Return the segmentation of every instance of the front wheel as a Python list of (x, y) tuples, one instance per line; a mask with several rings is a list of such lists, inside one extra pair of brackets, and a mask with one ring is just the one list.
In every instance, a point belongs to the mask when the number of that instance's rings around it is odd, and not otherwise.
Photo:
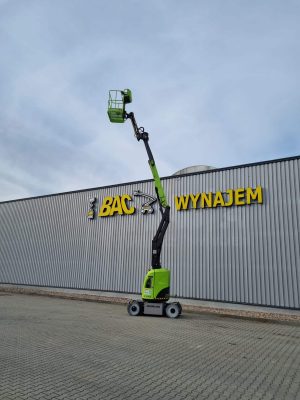
[(128, 304), (127, 308), (127, 312), (128, 310), (129, 315), (133, 316), (137, 316), (141, 314), (141, 306), (138, 301), (132, 301)]
[(176, 318), (180, 315), (181, 311), (180, 306), (179, 307), (178, 303), (170, 303), (172, 304), (168, 304), (165, 311), (166, 312), (166, 316), (170, 318)]

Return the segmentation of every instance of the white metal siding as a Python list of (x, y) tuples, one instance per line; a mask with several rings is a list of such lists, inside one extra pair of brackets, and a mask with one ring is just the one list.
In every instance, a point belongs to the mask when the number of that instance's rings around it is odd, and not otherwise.
[[(162, 265), (172, 270), (171, 294), (181, 297), (296, 308), (300, 307), (300, 270), (299, 238), (300, 220), (300, 158), (214, 171), (185, 176), (174, 176), (163, 181), (171, 207), (171, 221), (166, 236), (162, 253)], [(142, 215), (138, 212), (132, 215), (104, 217), (89, 221), (86, 216), (90, 197), (98, 198), (96, 209), (104, 197), (133, 193), (137, 189), (154, 195), (153, 181), (145, 181), (92, 190), (0, 203), (0, 282), (7, 283), (93, 289), (128, 292), (140, 292), (143, 276), (150, 265), (151, 253), (151, 241), (160, 220), (157, 204), (153, 215)], [(241, 187), (255, 187), (259, 185), (263, 186), (263, 204), (175, 211), (174, 195), (204, 192), (224, 191)], [(133, 202), (140, 205), (142, 200), (137, 197)]]

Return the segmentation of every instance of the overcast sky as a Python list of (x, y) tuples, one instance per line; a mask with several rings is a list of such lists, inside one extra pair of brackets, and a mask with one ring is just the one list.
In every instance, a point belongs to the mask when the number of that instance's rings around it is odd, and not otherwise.
[(152, 149), (161, 176), (167, 176), (184, 167), (201, 164), (223, 167), (296, 155), (300, 154), (300, 44), (300, 0), (146, 0), (0, 0), (0, 201), (107, 185), (151, 178), (143, 144), (136, 141), (129, 121), (123, 125), (110, 123), (106, 115), (108, 90), (131, 88), (134, 101), (126, 109), (135, 112), (137, 122), (149, 132)]

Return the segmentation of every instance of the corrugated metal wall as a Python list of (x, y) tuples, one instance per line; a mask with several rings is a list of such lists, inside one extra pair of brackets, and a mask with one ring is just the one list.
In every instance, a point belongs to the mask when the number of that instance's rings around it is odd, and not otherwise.
[[(163, 265), (172, 270), (172, 294), (181, 297), (298, 308), (300, 304), (300, 255), (299, 251), (300, 231), (300, 158), (274, 162), (215, 171), (185, 176), (176, 176), (163, 181), (171, 206), (171, 222), (167, 232), (162, 255)], [(106, 188), (10, 202), (0, 203), (0, 282), (49, 286), (95, 289), (110, 291), (139, 292), (144, 275), (150, 264), (151, 252), (151, 241), (160, 220), (157, 204), (153, 215), (143, 215), (139, 211), (132, 215), (116, 215), (112, 217), (104, 217), (89, 221), (86, 216), (91, 196), (98, 198), (96, 209), (105, 197), (132, 193), (137, 189), (150, 194), (154, 194), (153, 182), (147, 181)], [(244, 187), (255, 187), (259, 185), (263, 187), (263, 204), (176, 211), (173, 196), (182, 194), (223, 191)], [(142, 198), (134, 198), (135, 205), (141, 206)]]

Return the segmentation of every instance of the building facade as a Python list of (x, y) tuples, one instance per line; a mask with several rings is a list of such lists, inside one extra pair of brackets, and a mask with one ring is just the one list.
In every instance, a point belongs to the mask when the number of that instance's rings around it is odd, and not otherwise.
[[(300, 156), (283, 159), (163, 178), (162, 180), (171, 208), (170, 224), (165, 239), (162, 252), (162, 265), (171, 270), (171, 295), (179, 297), (300, 309)], [(152, 179), (117, 185), (0, 203), (0, 283), (16, 284), (136, 293), (140, 293), (143, 277), (150, 266), (151, 254), (151, 242), (160, 221), (160, 215)]]

